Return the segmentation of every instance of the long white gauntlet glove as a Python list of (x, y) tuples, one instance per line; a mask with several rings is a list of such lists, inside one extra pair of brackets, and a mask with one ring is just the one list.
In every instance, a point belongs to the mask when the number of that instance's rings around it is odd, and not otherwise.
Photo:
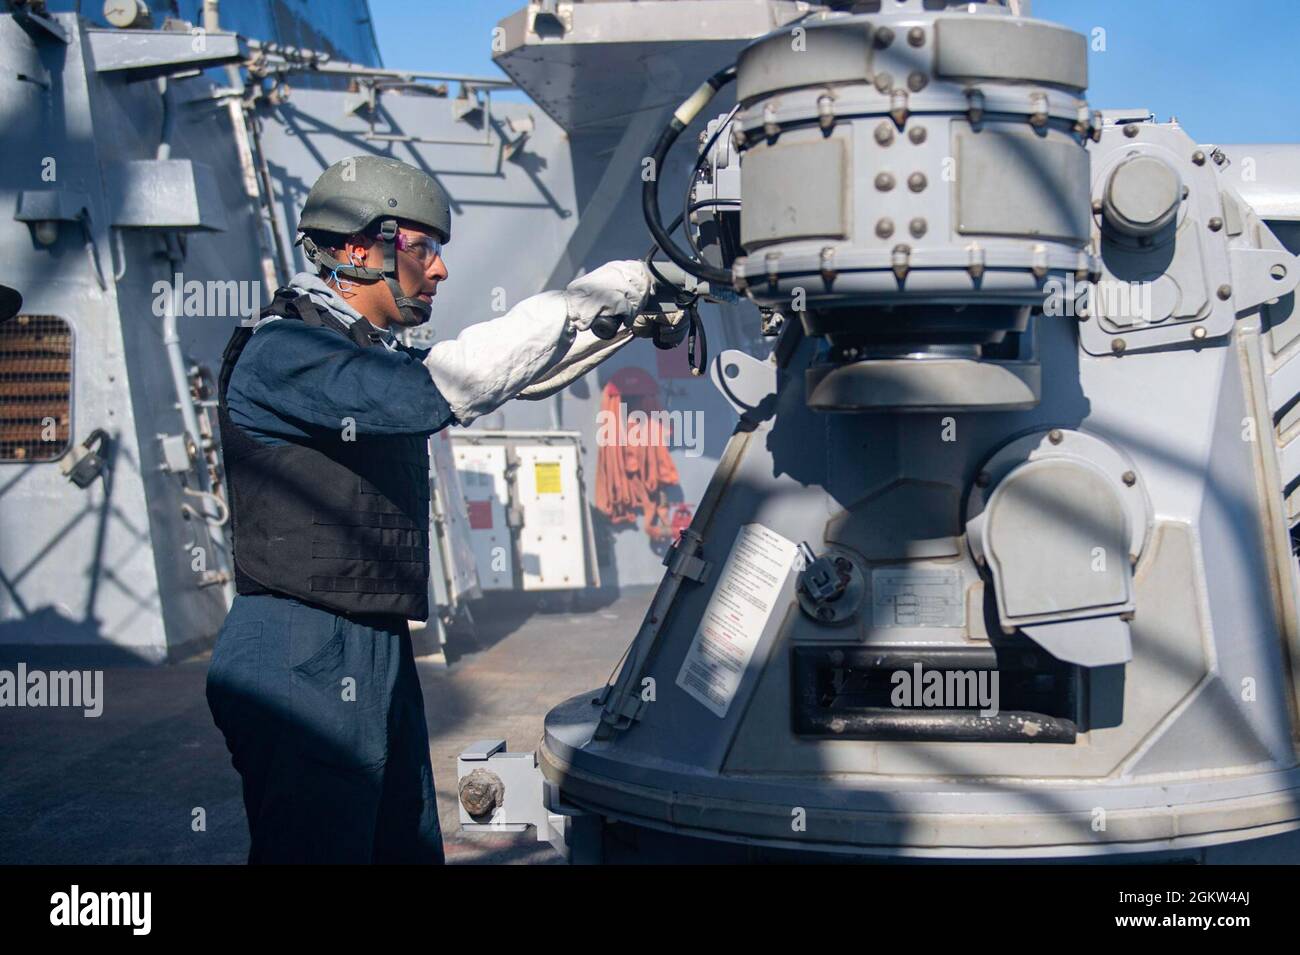
[(620, 328), (612, 339), (601, 339), (589, 330), (579, 331), (573, 344), (562, 360), (549, 370), (535, 379), (515, 396), (524, 400), (540, 400), (555, 394), (582, 377), (633, 340), (634, 335), (629, 327)]
[(611, 316), (630, 323), (650, 290), (650, 275), (640, 260), (609, 262), (570, 284), (564, 291), (548, 291), (529, 297), (501, 317), (467, 327), (456, 339), (435, 343), (423, 363), (462, 426), (494, 410), (536, 380), (559, 372), (572, 363), (585, 366), (584, 373), (618, 349), (601, 346), (630, 341), (630, 332), (625, 327), (608, 344), (587, 331), (598, 316)]
[(601, 339), (588, 330), (580, 332), (566, 355), (554, 368), (540, 376), (516, 395), (520, 400), (540, 400), (556, 393), (580, 378), (636, 338), (654, 338), (664, 335), (670, 340), (680, 340), (684, 335), (685, 314), (680, 311), (663, 313), (638, 314), (610, 340)]
[(646, 265), (641, 260), (620, 260), (607, 263), (570, 283), (565, 290), (575, 327), (580, 331), (588, 329), (597, 317), (613, 317), (627, 324), (636, 316), (649, 293), (652, 280)]

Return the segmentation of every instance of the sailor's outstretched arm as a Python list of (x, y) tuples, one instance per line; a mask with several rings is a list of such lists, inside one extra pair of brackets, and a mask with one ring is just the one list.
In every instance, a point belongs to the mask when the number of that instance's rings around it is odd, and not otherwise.
[[(599, 356), (588, 368), (612, 353), (632, 336), (628, 327), (649, 292), (651, 278), (643, 263), (637, 260), (609, 262), (558, 291), (548, 291), (529, 297), (501, 317), (467, 327), (456, 339), (434, 343), (423, 363), (462, 426), (496, 409), (535, 381), (552, 376), (568, 361), (591, 362), (592, 357)], [(617, 319), (622, 327), (608, 343), (590, 332), (593, 322), (600, 317)]]

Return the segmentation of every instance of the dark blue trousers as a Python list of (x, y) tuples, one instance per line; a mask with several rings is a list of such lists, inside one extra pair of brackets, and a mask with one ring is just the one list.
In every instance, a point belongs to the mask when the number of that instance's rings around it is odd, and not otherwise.
[(440, 863), (444, 861), (422, 698), (406, 620), (392, 616), (346, 617), (280, 595), (237, 595), (219, 634), (207, 678), (207, 700), (241, 778), (251, 839), (249, 863)]

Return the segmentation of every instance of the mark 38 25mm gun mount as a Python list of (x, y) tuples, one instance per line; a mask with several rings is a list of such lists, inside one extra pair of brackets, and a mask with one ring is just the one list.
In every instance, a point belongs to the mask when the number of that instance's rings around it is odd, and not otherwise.
[(699, 233), (694, 250), (679, 249), (659, 218), (659, 181), (645, 183), (647, 222), (665, 254), (688, 274), (756, 302), (775, 341), (767, 359), (727, 350), (710, 371), (740, 420), (692, 524), (666, 558), (667, 571), (615, 680), (554, 708), (536, 757), (485, 744), (462, 757), (462, 821), (469, 826), (531, 823), (579, 859), (747, 858), (813, 854), (1007, 858), (1191, 852), (1300, 828), (1296, 693), (1300, 578), (1292, 547), (1300, 448), (1291, 431), (1300, 384), (1300, 317), (1293, 292), (1300, 275), (1300, 164), (1292, 147), (1207, 146), (1144, 110), (1094, 111), (1087, 101), (1086, 37), (1026, 15), (1028, 4), (889, 1), (860, 12), (821, 10), (754, 42), (680, 107), (652, 156), (658, 163), (718, 88), (735, 81), (737, 109), (716, 121), (691, 185)]

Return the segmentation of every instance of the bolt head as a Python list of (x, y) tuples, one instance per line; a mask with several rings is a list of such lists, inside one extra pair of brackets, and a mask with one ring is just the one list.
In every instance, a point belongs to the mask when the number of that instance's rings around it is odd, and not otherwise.
[(918, 92), (925, 88), (928, 82), (927, 75), (918, 71), (915, 71), (909, 74), (907, 83), (909, 89), (913, 92)]
[(915, 126), (910, 129), (908, 134), (909, 138), (913, 144), (920, 144), (924, 142), (927, 134), (926, 129), (922, 126)]
[(895, 186), (895, 178), (890, 172), (881, 172), (875, 177), (874, 184), (877, 190), (882, 191), (889, 191)]
[(1205, 153), (1200, 150), (1196, 150), (1191, 157), (1194, 164), (1198, 166), (1204, 165), (1206, 158)]
[(884, 217), (877, 222), (875, 230), (877, 236), (883, 239), (887, 239), (893, 235), (895, 228), (892, 218)]
[(1202, 326), (1198, 326), (1192, 329), (1191, 336), (1194, 340), (1200, 341), (1205, 339), (1207, 336), (1207, 330)]
[(1232, 293), (1231, 285), (1224, 284), (1219, 286), (1216, 293), (1219, 299), (1227, 301), (1231, 297)]
[(1223, 222), (1222, 218), (1216, 216), (1209, 219), (1207, 224), (1210, 230), (1214, 232), (1220, 231), (1223, 227)]
[(1126, 486), (1134, 486), (1137, 481), (1136, 474), (1130, 470), (1124, 472), (1121, 478), (1123, 482)]
[(886, 146), (892, 143), (894, 139), (894, 128), (892, 123), (885, 121), (877, 125), (874, 132), (875, 141), (882, 146)]
[(1135, 124), (1126, 124), (1123, 129), (1124, 135), (1129, 138), (1137, 137), (1140, 128)]
[(1124, 352), (1127, 346), (1126, 341), (1122, 338), (1115, 338), (1112, 342), (1111, 348), (1114, 353), (1119, 354)]
[(907, 40), (910, 45), (914, 47), (920, 47), (924, 45), (925, 39), (925, 33), (924, 29), (918, 26), (911, 27), (907, 34)]
[(1063, 439), (1063, 432), (1059, 429), (1053, 429), (1049, 432), (1048, 437), (1049, 441), (1053, 444), (1060, 444)]
[(915, 172), (908, 176), (908, 186), (911, 191), (919, 193), (925, 189), (927, 184), (927, 180), (924, 174), (920, 172)]
[(458, 794), (462, 805), (471, 816), (478, 817), (489, 815), (497, 806), (501, 805), (504, 797), (504, 787), (500, 777), (490, 771), (482, 769), (476, 769), (459, 781)]
[(913, 237), (920, 238), (924, 236), (927, 230), (927, 223), (925, 219), (921, 217), (917, 217), (912, 219), (909, 225), (909, 230)]

